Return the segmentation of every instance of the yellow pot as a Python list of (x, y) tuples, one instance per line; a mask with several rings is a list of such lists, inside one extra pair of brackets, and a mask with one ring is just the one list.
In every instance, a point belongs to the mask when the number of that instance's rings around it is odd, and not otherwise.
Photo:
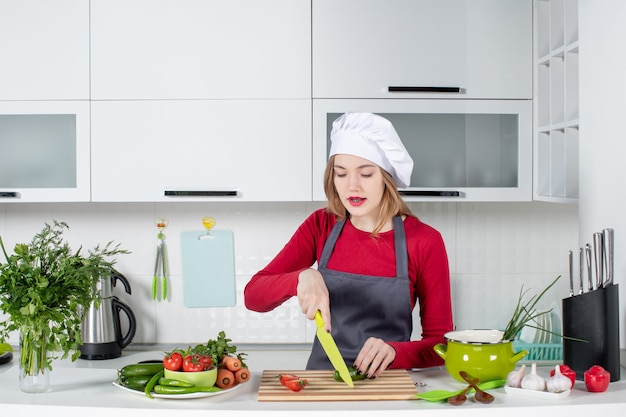
[(498, 379), (506, 379), (509, 372), (515, 369), (517, 362), (529, 353), (525, 350), (515, 353), (512, 340), (502, 340), (503, 332), (496, 330), (463, 330), (445, 333), (444, 337), (448, 340), (446, 344), (440, 343), (434, 347), (435, 352), (445, 361), (445, 369), (455, 380), (466, 383), (464, 379), (459, 375), (459, 371), (465, 371), (470, 375), (482, 382)]

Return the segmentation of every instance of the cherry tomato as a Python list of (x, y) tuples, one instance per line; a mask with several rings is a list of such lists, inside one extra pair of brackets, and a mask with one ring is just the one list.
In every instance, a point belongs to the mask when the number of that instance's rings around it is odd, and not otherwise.
[(305, 379), (297, 378), (299, 379), (287, 379), (285, 382), (285, 386), (292, 391), (297, 392), (303, 389), (307, 384), (307, 380)]
[[(576, 380), (576, 372), (571, 369), (568, 365), (562, 364), (564, 365), (559, 365), (560, 372), (571, 380), (571, 387), (573, 388), (575, 384)], [(551, 377), (555, 375), (555, 371), (553, 368), (553, 370), (549, 372)]]
[(178, 371), (182, 368), (183, 360), (182, 355), (178, 352), (171, 352), (164, 357), (163, 362), (164, 368), (173, 371)]
[(198, 357), (198, 362), (203, 365), (204, 369), (204, 370), (208, 370), (211, 366), (212, 364), (212, 360), (210, 356), (208, 355), (202, 355)]
[(610, 380), (610, 373), (602, 367), (598, 365), (591, 366), (591, 368), (584, 372), (584, 380), (586, 387), (589, 392), (603, 392), (607, 390), (609, 386)]
[(183, 360), (182, 367), (184, 372), (199, 372), (205, 370), (203, 365), (199, 361), (199, 355), (186, 355)]
[(300, 378), (299, 377), (293, 374), (280, 374), (278, 375), (281, 385), (286, 386), (286, 381), (293, 380), (297, 380)]

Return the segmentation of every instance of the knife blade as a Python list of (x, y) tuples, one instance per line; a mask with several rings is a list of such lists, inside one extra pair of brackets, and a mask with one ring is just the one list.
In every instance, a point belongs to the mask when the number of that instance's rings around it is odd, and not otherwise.
[(344, 382), (351, 387), (355, 387), (347, 366), (331, 334), (324, 329), (324, 321), (319, 310), (315, 313), (315, 319), (317, 327), (316, 335), (321, 345), (333, 366), (339, 373)]
[(568, 254), (569, 258), (568, 257), (569, 267), (569, 278), (570, 290), (569, 295), (570, 297), (574, 295), (574, 281), (573, 260), (573, 251), (569, 250)]
[(604, 274), (603, 267), (604, 263), (603, 236), (601, 232), (595, 232), (593, 235), (594, 255), (596, 274), (595, 289), (602, 287), (603, 280)]
[(610, 228), (605, 228), (607, 229), (603, 229), (603, 240), (605, 247), (604, 247), (606, 274), (606, 278), (603, 283), (603, 287), (613, 284), (614, 266), (614, 229)]
[(585, 261), (584, 252), (583, 247), (579, 248), (579, 289), (578, 293), (579, 295), (583, 293), (584, 286), (583, 281), (584, 267)]
[(593, 290), (592, 275), (591, 249), (590, 244), (587, 243), (585, 247), (586, 259), (587, 269), (588, 291), (588, 292)]

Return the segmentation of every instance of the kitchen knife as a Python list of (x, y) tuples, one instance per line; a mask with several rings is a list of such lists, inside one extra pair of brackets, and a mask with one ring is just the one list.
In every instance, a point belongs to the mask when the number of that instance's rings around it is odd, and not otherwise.
[(569, 295), (570, 297), (574, 295), (574, 281), (573, 260), (573, 252), (570, 250), (568, 254), (569, 256), (569, 260), (568, 258), (569, 264), (569, 278), (570, 290)]
[(603, 287), (613, 284), (614, 266), (614, 229), (610, 228), (605, 228), (603, 232), (604, 252), (606, 265), (606, 278), (603, 283)]
[(351, 387), (355, 387), (347, 366), (331, 334), (324, 329), (324, 321), (319, 310), (315, 313), (315, 319), (317, 327), (316, 335), (321, 345), (333, 366), (339, 373), (344, 382)]
[(579, 289), (578, 293), (579, 295), (583, 293), (584, 286), (583, 281), (584, 267), (585, 261), (584, 252), (583, 248), (579, 248)]
[(593, 291), (592, 274), (591, 251), (591, 249), (590, 244), (586, 244), (585, 248), (586, 256), (587, 271), (588, 287), (588, 291)]
[(604, 263), (603, 246), (603, 236), (601, 232), (596, 232), (593, 234), (594, 256), (596, 272), (596, 276), (595, 289), (602, 287), (604, 275), (603, 267)]

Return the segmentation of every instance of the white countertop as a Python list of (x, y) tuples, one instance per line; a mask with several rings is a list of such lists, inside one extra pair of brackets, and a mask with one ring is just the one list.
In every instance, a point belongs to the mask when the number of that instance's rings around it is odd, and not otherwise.
[[(211, 397), (181, 400), (148, 398), (143, 395), (128, 392), (111, 385), (116, 378), (116, 370), (125, 365), (145, 360), (162, 358), (162, 351), (125, 351), (121, 358), (103, 361), (69, 360), (55, 362), (50, 377), (50, 391), (42, 394), (27, 394), (20, 391), (18, 385), (17, 361), (15, 357), (11, 363), (0, 366), (0, 407), (5, 415), (19, 415), (26, 412), (44, 412), (47, 417), (75, 415), (80, 412), (89, 417), (109, 416), (111, 412), (118, 416), (149, 417), (172, 416), (174, 411), (177, 417), (198, 416), (206, 417), (209, 410), (229, 410), (248, 416), (293, 416), (296, 410), (299, 416), (337, 415), (340, 411), (342, 417), (370, 415), (379, 415), (381, 411), (392, 411), (394, 416), (441, 415), (453, 409), (460, 416), (521, 416), (528, 417), (528, 413), (540, 413), (553, 411), (583, 413), (585, 408), (595, 414), (614, 415), (621, 414), (626, 406), (626, 383), (623, 369), (621, 381), (611, 383), (608, 391), (604, 393), (587, 393), (583, 381), (578, 381), (569, 396), (558, 399), (529, 399), (508, 394), (501, 388), (489, 391), (497, 398), (490, 404), (479, 404), (470, 397), (466, 403), (457, 407), (442, 403), (432, 403), (421, 400), (409, 401), (351, 401), (319, 402), (257, 402), (257, 393), (261, 375), (264, 369), (282, 370), (291, 369), (303, 369), (309, 352), (297, 350), (276, 351), (264, 349), (256, 351), (244, 350), (248, 355), (246, 361), (252, 372), (252, 379), (231, 392)], [(413, 381), (426, 385), (417, 389), (423, 391), (438, 389), (459, 389), (465, 386), (454, 380), (441, 368), (410, 371)], [(539, 373), (546, 377), (552, 367), (539, 367)]]

